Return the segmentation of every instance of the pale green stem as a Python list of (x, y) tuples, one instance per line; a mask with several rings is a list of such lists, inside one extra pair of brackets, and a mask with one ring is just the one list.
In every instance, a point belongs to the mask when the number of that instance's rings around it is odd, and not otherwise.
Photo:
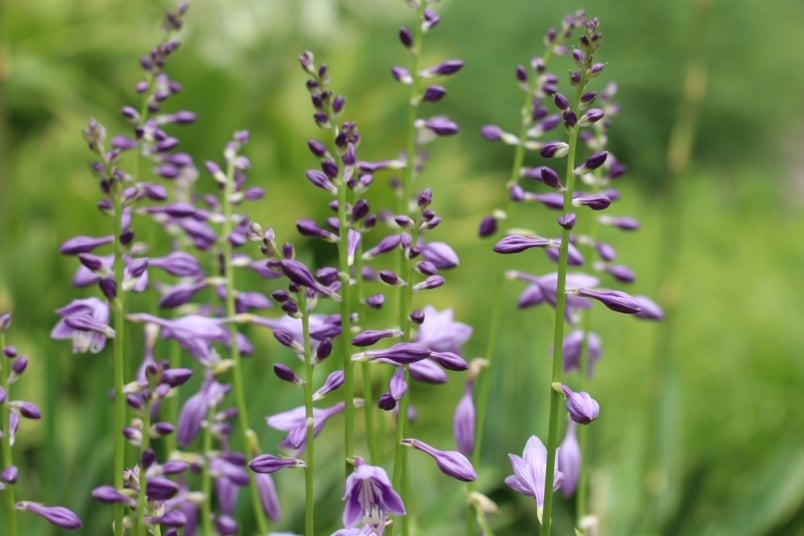
[[(562, 394), (551, 385), (561, 382), (562, 364), (562, 353), (566, 305), (566, 280), (570, 230), (563, 227), (559, 252), (556, 297), (554, 339), (550, 395), (549, 421), (548, 430), (543, 513), (542, 536), (550, 536), (552, 521), (551, 517), (554, 494), (553, 485), (556, 461), (555, 456), (559, 441), (558, 426), (559, 409), (562, 404)], [(579, 128), (576, 126), (569, 129), (568, 150), (565, 180), (564, 204), (565, 210), (571, 210), (575, 181), (574, 168)], [(582, 70), (582, 78), (578, 86), (573, 110), (577, 110), (586, 80), (586, 72)]]
[[(0, 429), (3, 432), (0, 445), (2, 452), (3, 467), (9, 467), (13, 465), (11, 446), (10, 421), (10, 410), (8, 402), (10, 399), (10, 388), (8, 380), (8, 374), (6, 369), (0, 362), (0, 386), (5, 391), (7, 399), (6, 403), (0, 404), (0, 416), (2, 420)], [(6, 524), (8, 532), (8, 536), (17, 536), (17, 513), (15, 507), (15, 496), (13, 484), (7, 484), (3, 493), (5, 497), (7, 516)], [(0, 332), (0, 351), (5, 347), (5, 337), (4, 333)], [(10, 359), (5, 361), (10, 364)]]
[(302, 322), (304, 353), (305, 383), (304, 387), (305, 411), (307, 422), (306, 458), (305, 477), (305, 536), (314, 536), (314, 419), (313, 396), (313, 375), (314, 369), (310, 333), (309, 313), (307, 301), (307, 288), (302, 286), (298, 293), (299, 299), (299, 308), (302, 315)]
[[(235, 297), (234, 272), (231, 263), (233, 248), (228, 238), (232, 230), (232, 208), (231, 199), (233, 192), (235, 167), (233, 158), (227, 165), (226, 180), (224, 187), (222, 203), (224, 211), (224, 217), (222, 233), (224, 263), (224, 275), (226, 282), (226, 315), (229, 319), (235, 316)], [(237, 327), (234, 323), (229, 325), (230, 332), (231, 356), (234, 363), (232, 370), (233, 388), (235, 395), (238, 412), (238, 422), (243, 444), (244, 453), (248, 459), (257, 454), (255, 450), (256, 435), (249, 428), (244, 386), (242, 376), (242, 365), (237, 336)], [(251, 477), (249, 485), (251, 496), (252, 507), (260, 534), (268, 534), (268, 523), (261, 505), (261, 501), (255, 478)]]
[[(377, 438), (374, 425), (374, 407), (371, 377), (371, 364), (367, 361), (361, 361), (361, 371), (363, 387), (364, 412), (366, 435), (369, 453), (370, 465), (376, 465), (380, 463)], [(355, 263), (356, 279), (355, 291), (356, 301), (360, 310), (360, 315), (361, 321), (365, 312), (369, 308), (363, 304), (364, 294), (364, 290), (362, 277), (363, 263), (362, 255), (363, 254), (362, 241), (356, 253)]]

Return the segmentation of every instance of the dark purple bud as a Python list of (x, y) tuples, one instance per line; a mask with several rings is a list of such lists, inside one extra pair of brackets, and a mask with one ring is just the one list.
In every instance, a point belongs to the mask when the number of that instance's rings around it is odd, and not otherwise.
[(337, 163), (333, 160), (329, 159), (326, 159), (321, 162), (321, 169), (326, 175), (329, 179), (333, 179), (338, 176), (339, 170)]
[(419, 208), (426, 208), (431, 204), (432, 200), (432, 191), (430, 188), (426, 188), (426, 189), (419, 193), (417, 197), (417, 201)]
[(547, 247), (555, 247), (556, 245), (552, 240), (541, 238), (529, 238), (519, 235), (508, 235), (497, 242), (492, 251), (503, 254), (508, 254), (517, 253), (532, 248), (538, 247), (542, 248)]
[(438, 270), (434, 263), (424, 260), (415, 265), (414, 269), (419, 273), (428, 276), (436, 274)]
[(107, 277), (100, 280), (98, 284), (101, 291), (106, 298), (110, 301), (114, 300), (117, 295), (117, 283), (115, 279), (111, 277)]
[(337, 268), (333, 267), (323, 267), (316, 271), (315, 278), (320, 282), (325, 285), (330, 285), (334, 283), (338, 280), (339, 276), (339, 272)]
[(149, 499), (161, 501), (169, 499), (179, 492), (179, 485), (175, 482), (164, 477), (156, 476), (148, 479), (146, 489), (146, 493)]
[(576, 168), (576, 174), (580, 174), (592, 170), (596, 169), (605, 163), (605, 162), (609, 154), (605, 151), (600, 151), (602, 152), (595, 153), (588, 157), (584, 164), (580, 167), (580, 171)]
[(567, 127), (574, 127), (578, 122), (578, 118), (576, 113), (570, 110), (568, 110), (563, 113), (563, 118), (564, 122)]
[(413, 291), (428, 290), (437, 288), (441, 286), (445, 283), (445, 278), (440, 275), (432, 275), (427, 277), (424, 281), (417, 283), (413, 285)]
[(98, 246), (112, 243), (114, 241), (114, 237), (110, 235), (101, 237), (77, 236), (64, 242), (59, 249), (60, 253), (68, 255), (77, 255), (81, 253), (88, 253), (92, 251)]
[(425, 318), (425, 313), (421, 310), (417, 310), (410, 313), (409, 317), (411, 321), (415, 324), (420, 325), (424, 322)]
[(407, 446), (410, 446), (431, 456), (435, 461), (440, 470), (445, 474), (459, 480), (468, 482), (476, 480), (477, 475), (470, 461), (462, 453), (455, 451), (443, 451), (435, 448), (417, 439), (403, 439), (402, 443)]
[(370, 346), (377, 343), (381, 339), (389, 337), (397, 337), (403, 335), (402, 331), (395, 329), (385, 329), (381, 330), (366, 330), (358, 334), (351, 340), (351, 345), (361, 347)]
[(459, 132), (460, 128), (457, 123), (454, 122), (445, 117), (437, 116), (423, 122), (422, 125), (436, 134), (440, 136), (446, 136), (453, 135)]
[(312, 184), (333, 194), (337, 194), (338, 190), (325, 173), (317, 170), (308, 170), (306, 173), (306, 177)]
[(574, 198), (572, 202), (573, 206), (587, 206), (594, 210), (604, 210), (611, 204), (611, 200), (606, 196), (602, 194), (592, 194)]
[(594, 64), (593, 64), (590, 70), (590, 76), (596, 76), (600, 74), (604, 69), (606, 64), (602, 63), (596, 63)]
[(576, 222), (576, 214), (572, 213), (564, 214), (558, 218), (558, 222), (560, 226), (570, 231), (574, 226)]
[[(398, 215), (394, 217), (394, 222), (401, 227), (406, 229), (410, 229), (413, 227), (414, 221), (409, 217), (405, 215)], [(403, 246), (408, 248), (409, 246)]]
[(381, 309), (384, 303), (384, 299), (385, 299), (383, 294), (372, 294), (374, 295), (367, 296), (364, 301), (365, 304), (374, 309)]
[(317, 364), (323, 361), (331, 355), (333, 348), (333, 343), (331, 338), (326, 338), (320, 342), (316, 350), (315, 360)]
[(566, 111), (569, 107), (569, 102), (567, 98), (560, 93), (554, 93), (554, 101), (559, 110)]
[(18, 510), (25, 510), (40, 516), (55, 526), (69, 530), (75, 530), (82, 527), (82, 523), (79, 517), (73, 512), (65, 507), (57, 506), (50, 507), (27, 501), (16, 502), (15, 508)]
[(132, 504), (137, 501), (133, 498), (128, 496), (120, 492), (113, 487), (108, 485), (104, 485), (96, 488), (92, 492), (92, 496), (99, 501), (106, 503), (115, 503)]
[(377, 404), (379, 408), (385, 411), (391, 411), (397, 408), (397, 400), (388, 392), (381, 394), (378, 400)]
[(478, 232), (479, 237), (483, 238), (494, 235), (497, 231), (498, 225), (496, 218), (492, 216), (485, 216), (481, 221), (479, 225)]
[[(17, 348), (12, 345), (8, 345), (3, 348), (3, 352), (6, 358), (13, 358), (17, 356), (18, 354)], [(9, 320), (11, 319), (10, 314), (7, 313)], [(4, 331), (2, 330), (0, 329), (0, 331)]]
[(332, 109), (335, 114), (340, 113), (343, 109), (345, 105), (345, 99), (343, 95), (337, 95), (332, 102)]
[(519, 64), (516, 68), (516, 77), (519, 82), (523, 84), (526, 84), (528, 80), (528, 75), (526, 70), (524, 66)]
[(426, 8), (423, 13), (422, 30), (426, 32), (436, 26), (440, 21), (440, 16), (433, 10), (429, 8)]
[(408, 48), (408, 49), (412, 47), (413, 43), (413, 37), (410, 30), (406, 27), (402, 27), (399, 31), (399, 38), (404, 47)]
[(541, 148), (540, 153), (541, 156), (547, 158), (561, 158), (567, 155), (569, 150), (569, 145), (564, 142), (548, 142)]
[(296, 225), (297, 229), (303, 236), (320, 238), (330, 242), (337, 242), (338, 236), (331, 232), (320, 228), (314, 220), (307, 218), (303, 218), (298, 220)]
[(436, 362), (446, 369), (456, 371), (463, 371), (468, 369), (468, 363), (459, 355), (452, 352), (432, 352), (429, 358)]
[(423, 96), (423, 100), (429, 102), (434, 103), (440, 101), (446, 94), (446, 89), (439, 85), (429, 85), (425, 90)]
[(344, 153), (341, 158), (344, 165), (347, 166), (354, 166), (356, 162), (356, 156), (355, 147), (353, 143), (349, 143)]
[(351, 221), (356, 222), (367, 216), (370, 210), (369, 203), (364, 199), (357, 200), (352, 208), (351, 215)]
[(21, 416), (29, 419), (36, 420), (41, 419), (42, 414), (38, 407), (33, 403), (26, 401), (11, 401), (9, 404), (11, 410), (16, 412)]
[(580, 424), (587, 424), (598, 417), (599, 413), (599, 405), (587, 392), (574, 392), (565, 384), (561, 384), (561, 388), (566, 396), (567, 409), (572, 420)]
[(314, 155), (319, 158), (324, 158), (327, 154), (327, 148), (325, 144), (318, 140), (310, 139), (308, 142), (308, 147), (313, 154)]
[(580, 288), (575, 291), (579, 296), (595, 299), (599, 301), (608, 308), (614, 311), (629, 314), (637, 313), (642, 310), (639, 302), (625, 292), (613, 290), (600, 290), (584, 288)]
[(393, 272), (389, 270), (381, 270), (379, 274), (380, 279), (387, 284), (393, 286), (404, 286), (406, 283)]
[(426, 346), (416, 343), (397, 343), (389, 348), (381, 350), (371, 350), (364, 353), (369, 359), (384, 359), (400, 365), (408, 364), (414, 362), (422, 360), (429, 356), (431, 352)]
[(612, 246), (606, 243), (602, 242), (595, 242), (595, 248), (600, 258), (605, 261), (612, 261), (616, 256), (616, 252)]
[[(273, 368), (274, 372), (278, 378), (288, 382), (298, 384), (296, 385), (301, 385), (305, 382), (299, 378), (291, 368), (286, 365), (280, 363), (276, 363)], [(276, 330), (274, 333), (276, 337)]]
[(451, 75), (461, 70), (464, 65), (464, 62), (460, 60), (447, 60), (436, 66), (422, 71), (422, 76), (427, 77), (431, 77), (441, 75)]
[(584, 126), (595, 123), (602, 119), (605, 116), (604, 111), (598, 108), (592, 108), (583, 114), (579, 121), (582, 126)]
[(484, 125), (480, 130), (482, 136), (486, 139), (492, 141), (498, 141), (502, 138), (505, 133), (498, 125)]
[(121, 113), (124, 117), (132, 122), (138, 122), (140, 117), (139, 113), (134, 108), (129, 106), (126, 106), (121, 109)]
[(546, 166), (540, 166), (535, 168), (523, 168), (521, 174), (526, 177), (541, 181), (548, 186), (555, 189), (562, 190), (563, 186), (560, 181), (558, 173), (551, 168)]
[(269, 474), (285, 468), (306, 467), (306, 463), (302, 460), (291, 458), (282, 458), (268, 454), (255, 456), (248, 464), (249, 468), (256, 473)]

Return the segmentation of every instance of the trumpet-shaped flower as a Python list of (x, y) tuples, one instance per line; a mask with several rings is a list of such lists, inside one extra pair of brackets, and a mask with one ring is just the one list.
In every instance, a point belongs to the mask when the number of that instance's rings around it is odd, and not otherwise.
[(388, 513), (405, 516), (406, 510), (401, 498), (393, 488), (386, 471), (381, 467), (368, 465), (360, 458), (356, 456), (355, 461), (356, 469), (347, 479), (343, 498), (346, 502), (343, 518), (343, 523), (346, 528), (353, 528), (362, 522), (372, 529), (379, 535), (383, 533)]
[[(547, 450), (539, 438), (534, 435), (529, 438), (521, 457), (509, 453), (509, 458), (512, 464), (514, 474), (506, 477), (505, 484), (518, 492), (535, 499), (537, 504), (539, 519), (543, 508), (547, 458)], [(559, 488), (563, 479), (563, 475), (559, 470), (557, 462), (552, 486), (554, 490)]]

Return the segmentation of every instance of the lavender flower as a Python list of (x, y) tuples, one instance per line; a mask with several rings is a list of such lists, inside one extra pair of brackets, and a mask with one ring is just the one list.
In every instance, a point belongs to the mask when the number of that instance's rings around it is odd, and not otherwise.
[(575, 392), (565, 384), (561, 384), (561, 388), (566, 397), (567, 405), (567, 409), (572, 420), (581, 424), (587, 424), (598, 417), (599, 413), (599, 405), (587, 392)]
[(355, 457), (355, 471), (347, 477), (343, 499), (346, 503), (343, 516), (343, 523), (346, 528), (352, 528), (363, 522), (380, 536), (383, 534), (388, 514), (405, 515), (406, 511), (401, 498), (393, 488), (387, 474), (383, 468), (366, 464), (361, 458)]
[(476, 425), (475, 421), (476, 417), (474, 402), (472, 396), (472, 382), (468, 381), (463, 394), (457, 406), (453, 419), (453, 434), (459, 451), (466, 456), (470, 456), (474, 449), (475, 443)]
[[(532, 497), (536, 500), (540, 520), (544, 501), (545, 477), (547, 458), (547, 450), (539, 438), (534, 435), (527, 441), (522, 457), (509, 453), (509, 457), (515, 474), (506, 477), (505, 483), (514, 490), (527, 496)], [(562, 485), (563, 476), (557, 463), (553, 483), (553, 490), (557, 489)]]
[(62, 318), (51, 332), (51, 337), (55, 339), (73, 339), (73, 353), (83, 353), (89, 351), (93, 353), (98, 353), (104, 348), (106, 339), (115, 335), (115, 331), (108, 325), (109, 319), (109, 308), (107, 303), (95, 298), (88, 298), (75, 300), (57, 311)]
[(468, 482), (476, 480), (477, 476), (474, 468), (471, 463), (464, 454), (456, 451), (444, 451), (431, 446), (424, 442), (417, 439), (403, 439), (402, 444), (424, 452), (433, 458), (441, 471), (445, 474), (459, 480)]
[(578, 484), (582, 459), (582, 455), (576, 435), (577, 423), (571, 419), (568, 424), (565, 436), (558, 450), (557, 459), (563, 475), (561, 486), (561, 490), (564, 495), (568, 497), (574, 494)]
[[(287, 437), (280, 443), (280, 447), (289, 451), (294, 456), (299, 456), (306, 449), (307, 437), (306, 431), (307, 427), (306, 409), (304, 405), (290, 410), (270, 416), (266, 420), (267, 424), (273, 428), (288, 432)], [(329, 418), (343, 411), (345, 406), (344, 401), (327, 408), (314, 408), (313, 415), (313, 421), (314, 437), (320, 433)]]
[(473, 330), (469, 325), (454, 321), (454, 314), (452, 309), (446, 309), (440, 312), (430, 305), (426, 305), (422, 310), (424, 314), (424, 321), (419, 327), (416, 341), (434, 352), (449, 352), (460, 354), (460, 346), (467, 341), (472, 334)]

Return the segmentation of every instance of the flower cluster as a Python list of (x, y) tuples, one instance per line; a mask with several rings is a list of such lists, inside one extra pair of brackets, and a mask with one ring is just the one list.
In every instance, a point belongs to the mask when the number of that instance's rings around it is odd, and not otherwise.
[(18, 469), (13, 460), (12, 451), (20, 426), (24, 419), (37, 420), (43, 418), (40, 410), (33, 402), (12, 399), (12, 387), (23, 375), (27, 369), (29, 361), (27, 355), (20, 355), (16, 347), (6, 344), (6, 332), (10, 326), (12, 318), (11, 313), (2, 313), (0, 317), (0, 348), (2, 352), (0, 359), (0, 455), (0, 492), (7, 496), (10, 507), (6, 514), (11, 532), (16, 531), (16, 511), (27, 511), (42, 517), (55, 526), (74, 531), (83, 525), (80, 519), (73, 511), (61, 506), (46, 506), (38, 502), (26, 501), (15, 502), (14, 487), (20, 477)]

